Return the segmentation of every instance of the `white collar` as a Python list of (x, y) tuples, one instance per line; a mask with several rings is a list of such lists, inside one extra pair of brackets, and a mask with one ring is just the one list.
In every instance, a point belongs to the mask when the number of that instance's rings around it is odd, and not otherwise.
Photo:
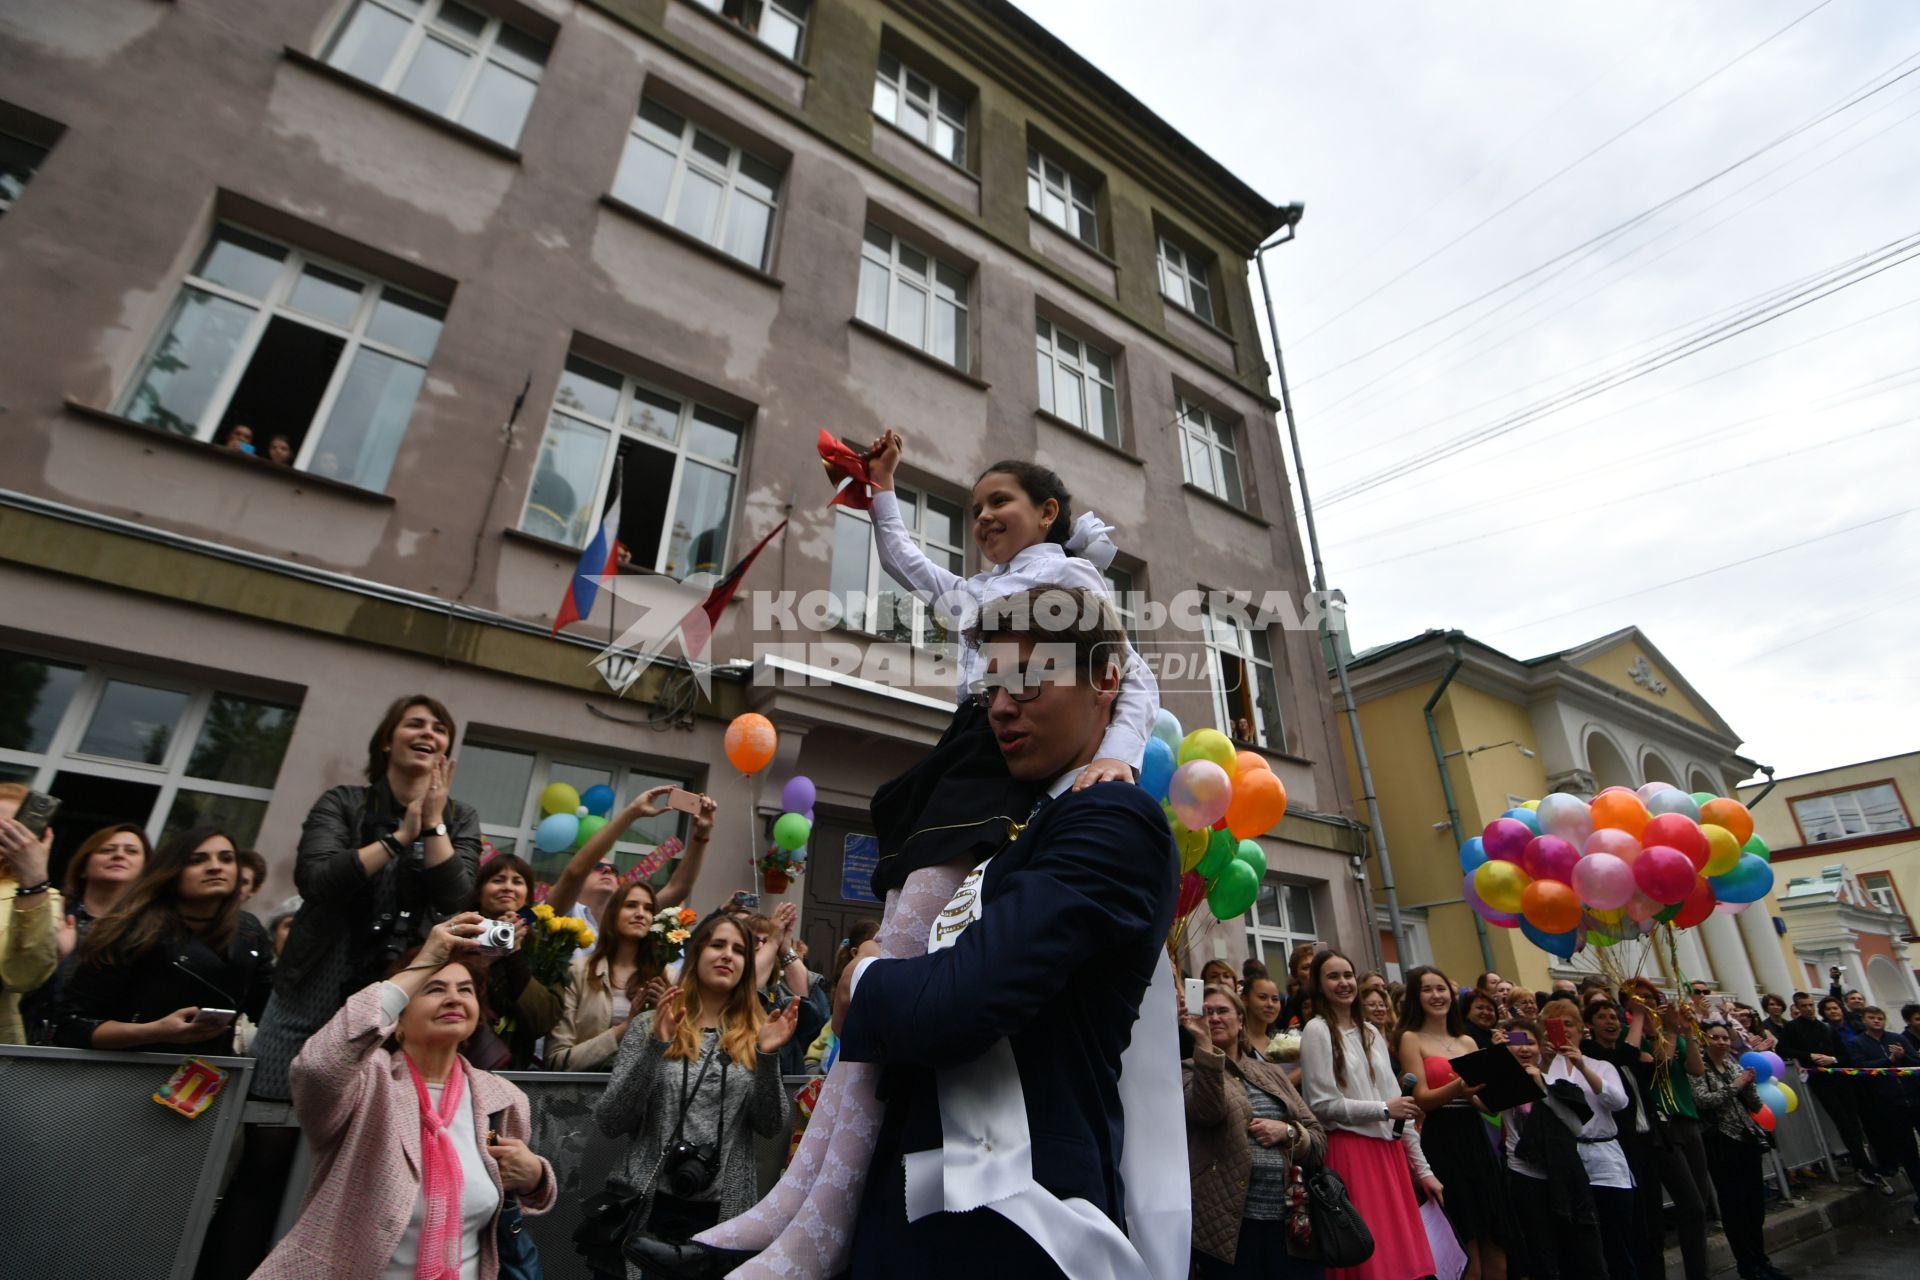
[(1078, 778), (1086, 766), (1080, 766), (1068, 770), (1055, 779), (1048, 789), (1047, 795), (1049, 799), (1056, 798), (1065, 793), (1068, 789)]
[(1043, 542), (1023, 549), (1007, 562), (993, 566), (988, 572), (990, 576), (1002, 575), (1031, 565), (1035, 560), (1056, 558), (1064, 558), (1066, 552), (1060, 544), (1051, 542)]

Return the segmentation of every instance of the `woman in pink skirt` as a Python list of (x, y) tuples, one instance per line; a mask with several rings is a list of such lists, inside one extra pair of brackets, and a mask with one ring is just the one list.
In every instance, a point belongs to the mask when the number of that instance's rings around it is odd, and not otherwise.
[(1356, 975), (1348, 957), (1329, 949), (1314, 957), (1307, 988), (1316, 1015), (1303, 1031), (1300, 1055), (1305, 1099), (1328, 1133), (1326, 1164), (1344, 1181), (1351, 1201), (1374, 1235), (1375, 1249), (1368, 1261), (1354, 1268), (1327, 1268), (1325, 1280), (1414, 1280), (1435, 1274), (1435, 1266), (1413, 1194), (1414, 1180), (1438, 1202), (1443, 1188), (1429, 1168), (1413, 1123), (1403, 1123), (1396, 1142), (1395, 1122), (1411, 1122), (1421, 1114), (1419, 1104), (1402, 1093), (1383, 1035), (1355, 1015)]

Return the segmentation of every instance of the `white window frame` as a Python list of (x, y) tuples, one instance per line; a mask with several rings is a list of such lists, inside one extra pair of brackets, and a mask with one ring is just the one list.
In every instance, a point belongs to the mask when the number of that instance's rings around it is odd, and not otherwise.
[(1109, 600), (1131, 645), (1137, 650), (1139, 645), (1139, 624), (1137, 604), (1134, 593), (1138, 590), (1136, 572), (1122, 565), (1113, 564), (1101, 571), (1109, 593)]
[[(537, 44), (550, 56), (552, 44), (485, 11), (481, 6), (459, 0), (417, 0), (417, 9), (410, 14), (405, 9), (416, 0), (357, 0), (346, 8), (324, 44), (323, 60), (346, 74), (354, 74), (332, 60), (359, 9), (370, 5), (410, 24), (380, 78), (367, 82), (395, 96), (427, 40), (435, 39), (468, 55), (468, 66), (445, 111), (434, 113), (465, 127), (464, 118), (482, 71), (489, 64), (534, 85), (536, 96), (542, 75), (529, 76), (523, 67), (504, 60), (498, 47), (502, 30), (509, 29), (527, 41)], [(487, 20), (478, 38), (436, 22), (444, 6), (450, 3), (475, 12)], [(524, 116), (511, 139), (492, 139), (513, 148), (525, 123)]]
[[(174, 301), (117, 401), (115, 410), (122, 416), (138, 420), (135, 403), (150, 368), (180, 316), (186, 291), (191, 289), (250, 309), (254, 316), (233, 349), (229, 362), (191, 433), (192, 439), (211, 443), (239, 385), (250, 368), (271, 321), (280, 317), (345, 341), (324, 392), (304, 430), (300, 448), (291, 465), (296, 470), (307, 471), (359, 352), (364, 348), (426, 371), (433, 359), (372, 338), (366, 334), (381, 298), (390, 295), (438, 312), (444, 333), (446, 304), (397, 288), (376, 277), (243, 227), (222, 222), (206, 241), (209, 247), (225, 232), (285, 251), (277, 277), (262, 297), (254, 297), (188, 271), (176, 292)], [(291, 308), (288, 302), (308, 266), (358, 282), (362, 290), (352, 321), (345, 327)], [(264, 458), (266, 440), (255, 440), (256, 452)]]
[[(301, 710), (251, 692), (178, 679), (115, 663), (93, 663), (8, 644), (9, 652), (52, 665), (82, 669), (82, 674), (43, 752), (0, 749), (0, 763), (33, 771), (28, 786), (49, 793), (58, 774), (69, 773), (158, 787), (154, 805), (144, 821), (128, 815), (156, 844), (163, 838), (166, 820), (181, 790), (269, 804), (274, 800), (274, 788), (248, 786), (193, 776), (186, 771), (215, 696), (226, 695), (284, 707), (294, 715), (296, 730)], [(155, 765), (80, 752), (80, 747), (107, 688), (116, 681), (183, 695), (186, 699), (161, 761)]]
[[(805, 48), (810, 6), (807, 0), (692, 0), (697, 4), (735, 26), (778, 55), (791, 61), (799, 61)], [(770, 9), (797, 27), (794, 48), (790, 53), (776, 45), (763, 34), (763, 9)]]
[[(1246, 509), (1245, 474), (1238, 447), (1237, 424), (1190, 401), (1183, 395), (1176, 394), (1176, 406), (1181, 436), (1181, 462), (1186, 482), (1238, 508)], [(1207, 468), (1205, 476), (1196, 474), (1195, 451), (1205, 454)], [(1228, 483), (1224, 460), (1233, 461), (1232, 484)]]
[(1889, 872), (1883, 871), (1860, 872), (1858, 878), (1862, 891), (1868, 899), (1882, 910), (1898, 915), (1903, 914), (1898, 895)]
[[(1076, 332), (1042, 317), (1036, 317), (1037, 392), (1040, 409), (1118, 447), (1121, 442), (1117, 380), (1118, 357), (1101, 345), (1089, 341)], [(1079, 385), (1078, 403), (1070, 404), (1060, 395), (1062, 378)], [(1096, 408), (1103, 420), (1098, 428), (1089, 423)], [(1103, 374), (1093, 355), (1104, 361), (1107, 369)]]
[[(628, 169), (625, 154), (615, 180), (615, 197), (758, 269), (765, 269), (771, 254), (780, 191), (785, 175), (779, 168), (696, 123), (679, 110), (654, 100), (643, 99), (629, 132), (630, 140), (642, 146), (651, 146), (665, 154), (666, 149), (644, 131), (641, 123), (649, 106), (670, 114), (681, 122), (677, 150), (673, 153), (674, 167), (660, 211), (656, 216), (622, 192), (622, 180)], [(680, 226), (676, 220), (689, 169), (718, 183), (722, 189), (711, 235), (704, 236)], [(726, 247), (736, 197), (764, 206), (768, 214), (765, 234), (757, 259), (740, 258)], [(769, 200), (740, 184), (742, 163), (749, 160), (772, 171), (774, 196)], [(728, 162), (723, 166), (697, 148), (696, 140), (703, 138), (728, 150)], [(664, 125), (655, 120), (654, 126), (664, 129)]]
[[(971, 274), (883, 227), (868, 222), (863, 233), (860, 270), (862, 279), (856, 293), (856, 315), (860, 320), (964, 371), (970, 369), (969, 297)], [(900, 332), (895, 323), (900, 313), (899, 300), (902, 290), (911, 290), (924, 296), (921, 331), (917, 336)], [(887, 279), (886, 315), (877, 317), (869, 313), (864, 285), (871, 272), (884, 272)], [(956, 350), (947, 354), (935, 349), (936, 317), (943, 306), (953, 312)], [(927, 269), (918, 272), (902, 260), (903, 249), (925, 258)], [(959, 284), (940, 279), (943, 271), (957, 277)], [(876, 243), (876, 238), (884, 238), (886, 246)]]
[(1028, 146), (1028, 209), (1096, 251), (1100, 250), (1095, 186), (1035, 146)]
[[(1290, 889), (1305, 892), (1309, 915), (1316, 914), (1312, 896), (1312, 885), (1269, 876), (1262, 882), (1261, 890), (1274, 889), (1277, 924), (1261, 923), (1259, 896), (1248, 912), (1246, 930), (1249, 954), (1265, 963), (1272, 974), (1284, 975), (1292, 948), (1300, 943), (1317, 943), (1320, 939), (1312, 919), (1303, 926), (1294, 920), (1288, 901)], [(1284, 990), (1285, 980), (1283, 976), (1279, 979)]]
[(1211, 325), (1215, 323), (1206, 263), (1198, 254), (1162, 236), (1157, 237), (1159, 265), (1163, 295), (1178, 306)]
[(4, 216), (15, 204), (19, 195), (23, 193), (51, 149), (13, 132), (0, 130), (0, 135), (22, 150), (31, 150), (38, 153), (30, 165), (24, 167), (0, 166), (0, 193), (0, 217)]
[[(690, 459), (732, 477), (731, 495), (728, 507), (725, 539), (718, 549), (718, 559), (724, 564), (735, 532), (742, 497), (740, 480), (748, 446), (746, 423), (689, 397), (662, 388), (587, 357), (570, 353), (568, 363), (578, 362), (621, 382), (612, 422), (577, 407), (560, 403), (558, 386), (550, 409), (549, 430), (553, 416), (561, 416), (607, 434), (588, 521), (571, 545), (584, 548), (604, 515), (623, 438), (674, 456), (674, 473), (661, 515), (661, 534), (654, 564), (635, 566), (667, 574), (672, 545), (672, 526)], [(715, 418), (734, 429), (738, 438), (738, 460), (732, 463), (691, 451), (689, 429), (697, 412), (709, 414), (708, 426), (716, 426)], [(639, 391), (678, 403), (671, 440), (639, 428), (630, 421)], [(525, 531), (526, 512), (532, 501), (533, 485), (529, 484), (518, 527)], [(540, 447), (546, 447), (544, 430)]]
[[(876, 68), (873, 112), (934, 153), (966, 170), (967, 166), (967, 125), (968, 105), (964, 98), (910, 67), (896, 55), (882, 49)], [(943, 151), (939, 145), (939, 126), (943, 123), (951, 132), (951, 150)], [(916, 112), (925, 123), (924, 129), (915, 123), (908, 111)]]
[[(1208, 677), (1216, 724), (1231, 738), (1278, 751), (1285, 751), (1285, 722), (1280, 705), (1271, 708), (1271, 717), (1280, 728), (1281, 742), (1268, 741), (1266, 695), (1261, 682), (1250, 677), (1259, 670), (1267, 672), (1276, 701), (1279, 695), (1278, 667), (1273, 658), (1271, 638), (1266, 631), (1247, 628), (1231, 616), (1216, 617), (1209, 606), (1202, 609), (1202, 640), (1207, 652)], [(1225, 686), (1223, 654), (1239, 662), (1250, 678), (1245, 682), (1252, 698), (1251, 739), (1239, 739)], [(1266, 645), (1267, 655), (1261, 658), (1256, 649), (1256, 639)]]
[[(839, 602), (844, 625), (864, 633), (894, 639), (896, 633), (881, 630), (880, 608), (883, 584), (891, 584), (895, 598), (909, 602), (912, 613), (908, 639), (916, 647), (937, 649), (952, 643), (952, 637), (932, 634), (937, 624), (931, 617), (928, 605), (882, 569), (869, 515), (843, 507), (836, 509), (836, 520), (854, 520), (868, 527), (865, 546), (866, 584), (857, 611), (845, 600)], [(968, 523), (964, 504), (913, 486), (896, 483), (895, 491), (902, 504), (902, 519), (915, 545), (937, 562), (964, 576), (966, 560), (965, 533)], [(929, 502), (937, 502), (953, 511), (953, 526), (960, 541), (953, 544), (933, 543), (924, 532)], [(906, 519), (910, 504), (912, 520)]]
[[(1882, 782), (1832, 794), (1792, 799), (1791, 804), (1805, 843), (1809, 844), (1905, 830), (1913, 825), (1892, 782)], [(1883, 790), (1887, 795), (1870, 808), (1864, 797)], [(1818, 835), (1815, 830), (1833, 830), (1831, 835)]]

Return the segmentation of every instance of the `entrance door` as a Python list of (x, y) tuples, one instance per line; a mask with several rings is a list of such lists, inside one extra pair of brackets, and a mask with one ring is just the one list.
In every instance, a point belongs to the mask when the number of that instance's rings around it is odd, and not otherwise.
[(835, 952), (854, 924), (862, 920), (880, 921), (881, 903), (868, 892), (868, 879), (877, 854), (876, 840), (868, 829), (867, 815), (821, 811), (813, 828), (807, 870), (804, 876), (805, 898), (802, 934), (809, 947), (809, 966), (829, 977)]

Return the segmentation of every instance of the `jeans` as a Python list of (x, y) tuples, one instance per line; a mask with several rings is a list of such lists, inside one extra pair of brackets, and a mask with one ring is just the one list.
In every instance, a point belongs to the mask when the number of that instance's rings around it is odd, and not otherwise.
[(1707, 1217), (1722, 1217), (1722, 1211), (1717, 1202), (1717, 1189), (1711, 1177), (1702, 1137), (1702, 1127), (1699, 1121), (1676, 1115), (1666, 1118), (1666, 1130), (1670, 1143), (1677, 1149), (1691, 1173)]
[(1760, 1143), (1735, 1140), (1714, 1130), (1705, 1134), (1705, 1152), (1721, 1207), (1721, 1222), (1741, 1277), (1752, 1277), (1769, 1262), (1763, 1243), (1764, 1185)]
[(1704, 1176), (1699, 1178), (1672, 1135), (1673, 1120), (1662, 1121), (1666, 1143), (1655, 1145), (1652, 1155), (1657, 1175), (1652, 1192), (1653, 1210), (1652, 1247), (1656, 1276), (1664, 1271), (1664, 1250), (1662, 1233), (1658, 1229), (1660, 1221), (1660, 1187), (1664, 1186), (1674, 1205), (1673, 1211), (1686, 1280), (1707, 1280), (1707, 1197), (1713, 1192), (1710, 1183)]
[[(1635, 1193), (1632, 1189), (1593, 1186), (1591, 1190), (1599, 1219), (1599, 1229), (1609, 1280), (1636, 1280), (1637, 1272), (1634, 1243)], [(1647, 1279), (1658, 1280), (1663, 1274), (1663, 1269)]]

